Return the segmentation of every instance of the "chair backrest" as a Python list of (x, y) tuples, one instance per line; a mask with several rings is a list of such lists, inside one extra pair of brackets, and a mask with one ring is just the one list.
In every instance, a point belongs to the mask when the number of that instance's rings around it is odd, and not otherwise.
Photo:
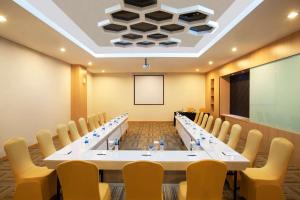
[(203, 118), (200, 126), (203, 128), (205, 128), (208, 118), (208, 114), (205, 114)]
[(218, 136), (219, 131), (221, 126), (222, 121), (221, 118), (217, 118), (214, 123), (214, 126), (212, 132), (210, 133), (216, 137), (217, 136)]
[(229, 138), (227, 145), (233, 149), (236, 149), (237, 146), (239, 141), (242, 129), (242, 127), (238, 124), (234, 124), (231, 129), (230, 135)]
[(205, 128), (205, 129), (208, 133), (211, 129), (211, 128), (213, 121), (214, 118), (211, 114), (208, 118)]
[(164, 175), (163, 167), (158, 163), (151, 162), (145, 161), (138, 161), (134, 162), (128, 164), (123, 167), (123, 176), (125, 187), (125, 194), (126, 200), (148, 199), (155, 200), (162, 200), (162, 193), (163, 173)]
[(100, 200), (99, 181), (99, 170), (95, 164), (84, 161), (70, 161), (60, 164), (57, 168), (57, 172), (61, 185), (63, 193), (63, 200), (78, 200), (87, 199)]
[(248, 131), (248, 134), (246, 142), (243, 153), (241, 154), (245, 157), (250, 161), (250, 167), (253, 167), (253, 164), (257, 155), (263, 136), (263, 134), (259, 131), (255, 129)]
[(285, 138), (279, 137), (273, 139), (272, 140), (269, 153), (267, 162), (265, 166), (263, 167), (267, 168), (266, 170), (274, 176), (272, 177), (277, 177), (278, 180), (281, 184), (283, 181), (283, 179), (287, 169), (289, 161), (291, 157), (294, 150), (294, 145), (290, 141)]
[(225, 181), (227, 171), (227, 167), (225, 163), (219, 161), (211, 160), (204, 160), (200, 161), (190, 164), (187, 168), (186, 174), (187, 182), (187, 188), (186, 199), (209, 200), (222, 199), (223, 188)]
[(108, 121), (107, 117), (107, 113), (105, 112), (102, 113), (103, 123), (106, 123)]
[(199, 114), (201, 113), (197, 112), (194, 119), (194, 122), (197, 123), (199, 116)]
[(194, 112), (196, 110), (192, 107), (189, 107), (185, 110), (188, 112)]
[(72, 141), (74, 141), (80, 138), (82, 136), (80, 136), (75, 122), (73, 121), (69, 121), (68, 123), (68, 127), (70, 131), (70, 137)]
[(100, 121), (99, 123), (99, 119), (98, 115), (94, 114), (96, 115), (93, 115), (94, 122), (95, 126), (95, 128), (99, 128), (101, 123)]
[(204, 112), (200, 112), (197, 123), (198, 125), (202, 125), (201, 124), (204, 114)]
[(24, 172), (28, 169), (34, 166), (34, 163), (33, 163), (26, 143), (24, 139), (25, 138), (15, 137), (17, 138), (12, 138), (5, 142), (4, 147), (7, 157), (11, 165), (11, 167), (16, 179), (17, 184), (18, 183), (22, 177), (23, 172)]
[(88, 133), (89, 132), (88, 129), (87, 124), (85, 120), (85, 118), (79, 118), (79, 120), (78, 120), (81, 130), (82, 135), (84, 135)]
[(94, 121), (94, 116), (88, 116), (87, 121), (89, 127), (89, 131), (94, 131), (92, 130), (96, 129), (95, 120)]
[(231, 124), (227, 121), (224, 121), (222, 124), (218, 137), (218, 139), (224, 142), (226, 138), (230, 125)]
[(56, 149), (53, 142), (52, 137), (50, 130), (42, 129), (38, 131), (36, 135), (36, 138), (39, 145), (40, 150), (44, 158), (48, 157), (49, 156), (55, 152), (56, 152)]
[(64, 124), (58, 124), (56, 129), (60, 143), (61, 147), (63, 147), (71, 143), (71, 141), (68, 133), (68, 129), (66, 125)]

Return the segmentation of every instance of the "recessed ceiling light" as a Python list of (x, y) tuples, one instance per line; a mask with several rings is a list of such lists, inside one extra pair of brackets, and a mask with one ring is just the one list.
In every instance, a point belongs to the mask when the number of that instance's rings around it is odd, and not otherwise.
[(5, 16), (0, 15), (0, 23), (5, 23), (7, 20)]
[(293, 20), (291, 19), (295, 19), (298, 15), (299, 13), (295, 11), (292, 11), (288, 14), (287, 18)]
[(199, 69), (197, 67), (196, 72), (199, 72)]
[(106, 71), (104, 70), (100, 71), (103, 73)]
[(66, 50), (66, 49), (62, 47), (63, 48), (60, 48), (61, 53), (62, 52), (65, 52)]
[(87, 63), (89, 64), (87, 65), (92, 66), (93, 63), (91, 61)]
[(213, 64), (213, 61), (209, 61), (208, 64), (211, 65)]
[(232, 52), (236, 52), (237, 51), (237, 47), (233, 47), (231, 50)]

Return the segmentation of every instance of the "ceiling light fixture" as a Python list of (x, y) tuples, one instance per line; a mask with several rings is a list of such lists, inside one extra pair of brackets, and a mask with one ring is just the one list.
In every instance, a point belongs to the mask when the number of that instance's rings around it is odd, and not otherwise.
[(62, 47), (63, 48), (60, 48), (61, 53), (62, 52), (65, 52), (66, 50), (66, 49)]
[(93, 63), (90, 61), (89, 63), (88, 61), (88, 66), (92, 66)]
[(209, 61), (208, 64), (211, 65), (213, 64), (213, 61)]
[(7, 20), (5, 16), (0, 15), (0, 23), (5, 23)]
[(145, 62), (143, 66), (143, 69), (149, 69), (150, 68), (150, 64), (146, 61), (148, 61), (146, 57), (145, 59)]
[(232, 52), (236, 52), (237, 51), (237, 47), (233, 47), (231, 50)]
[(295, 11), (291, 11), (287, 16), (287, 18), (291, 20), (296, 18), (297, 17), (299, 13)]
[(106, 71), (104, 70), (100, 71), (103, 73)]
[(201, 71), (197, 68), (196, 71), (197, 72)]

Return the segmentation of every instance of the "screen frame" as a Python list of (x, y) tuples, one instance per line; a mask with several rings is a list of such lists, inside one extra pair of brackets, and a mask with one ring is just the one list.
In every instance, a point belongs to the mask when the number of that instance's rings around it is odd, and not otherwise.
[[(134, 95), (133, 93), (134, 97), (133, 97), (134, 99), (134, 105), (164, 105), (164, 94), (165, 90), (164, 85), (164, 75), (132, 75), (134, 76), (133, 80), (134, 78), (134, 85), (133, 83), (134, 87)], [(163, 80), (163, 100), (162, 104), (137, 104), (135, 98), (136, 94), (135, 96), (136, 93), (135, 84), (136, 83), (135, 78), (138, 76), (161, 76)]]

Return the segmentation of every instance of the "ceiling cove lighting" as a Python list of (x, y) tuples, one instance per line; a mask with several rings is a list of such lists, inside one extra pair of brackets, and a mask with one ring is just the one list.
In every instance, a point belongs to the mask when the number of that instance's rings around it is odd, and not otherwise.
[(295, 11), (290, 12), (287, 16), (287, 18), (291, 20), (296, 18), (297, 17), (299, 13)]
[(60, 51), (64, 53), (66, 50), (63, 46), (61, 49), (60, 47)]
[(0, 23), (5, 23), (7, 20), (5, 16), (0, 15)]
[(231, 50), (232, 52), (236, 52), (237, 51), (237, 47), (233, 47)]

